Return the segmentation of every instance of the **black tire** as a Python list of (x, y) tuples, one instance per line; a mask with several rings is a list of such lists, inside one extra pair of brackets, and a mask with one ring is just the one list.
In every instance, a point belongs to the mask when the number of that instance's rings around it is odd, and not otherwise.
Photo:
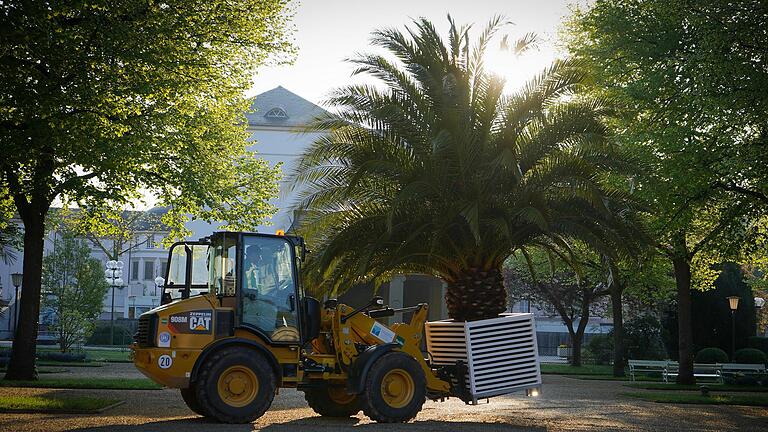
[(188, 407), (192, 411), (200, 416), (209, 417), (209, 416), (202, 408), (197, 399), (196, 391), (194, 385), (190, 385), (190, 387), (180, 389), (181, 396)]
[(305, 399), (310, 407), (319, 415), (329, 417), (349, 417), (358, 413), (361, 409), (359, 397), (356, 395), (347, 395), (344, 387), (329, 387), (325, 386), (321, 387), (304, 389)]
[[(201, 366), (199, 375), (195, 386), (198, 403), (206, 415), (225, 423), (249, 423), (263, 415), (270, 406), (275, 396), (276, 378), (268, 359), (259, 353), (244, 347), (233, 347), (223, 349), (210, 355)], [(243, 396), (243, 400), (237, 401), (238, 394), (231, 400), (225, 395), (219, 393), (219, 381), (230, 376), (233, 367), (240, 374), (252, 374), (256, 380), (256, 386), (246, 387), (247, 394)]]
[[(425, 401), (426, 387), (426, 379), (420, 365), (408, 354), (401, 352), (390, 352), (378, 359), (372, 366), (367, 375), (363, 392), (360, 394), (361, 404), (364, 413), (373, 420), (382, 423), (391, 423), (406, 422), (414, 418), (420, 412)], [(412, 395), (404, 399), (401, 405), (395, 406), (391, 405), (385, 397), (384, 380), (394, 374), (401, 376), (409, 376), (412, 383)]]

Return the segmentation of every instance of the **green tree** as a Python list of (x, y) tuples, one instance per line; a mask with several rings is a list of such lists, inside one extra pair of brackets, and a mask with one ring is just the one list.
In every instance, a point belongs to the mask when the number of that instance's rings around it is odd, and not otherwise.
[[(390, 28), (373, 33), (373, 44), (388, 51), (391, 56), (362, 55), (352, 60), (357, 72), (377, 79), (382, 86), (351, 85), (336, 90), (328, 102), (337, 108), (338, 116), (318, 123), (332, 132), (316, 141), (299, 159), (293, 178), (303, 195), (297, 206), (303, 210), (303, 231), (315, 249), (307, 277), (332, 291), (366, 280), (382, 281), (394, 272), (417, 272), (435, 275), (447, 283), (446, 301), (449, 315), (456, 320), (491, 318), (506, 309), (506, 295), (501, 268), (505, 260), (520, 246), (564, 244), (566, 236), (596, 237), (597, 225), (610, 214), (610, 203), (622, 195), (602, 182), (608, 168), (617, 165), (621, 159), (613, 152), (600, 119), (603, 107), (599, 100), (572, 97), (582, 77), (568, 62), (558, 61), (509, 98), (503, 94), (504, 80), (483, 70), (483, 55), (504, 21), (495, 17), (472, 43), (468, 26), (458, 27), (451, 18), (447, 41), (442, 38), (429, 20), (419, 19), (405, 33)], [(510, 45), (519, 53), (531, 46), (532, 35)]]
[[(0, 261), (9, 264), (13, 263), (17, 257), (16, 250), (21, 249), (21, 234), (17, 225), (12, 221), (13, 213), (13, 202), (8, 198), (4, 200), (0, 199)], [(2, 191), (0, 191), (0, 197), (3, 196)]]
[(68, 1), (3, 2), (0, 7), (0, 140), (4, 152), (0, 164), (0, 202), (10, 196), (24, 225), (24, 276), (20, 318), (6, 379), (35, 379), (34, 363), (39, 309), (45, 220), (51, 203), (57, 200), (90, 208), (117, 208), (145, 193), (155, 194), (160, 205), (171, 208), (163, 220), (179, 234), (188, 213), (203, 219), (228, 221), (232, 227), (253, 227), (272, 211), (267, 200), (276, 193), (276, 170), (246, 150), (245, 112), (250, 102), (244, 96), (257, 66), (269, 59), (281, 60), (290, 49), (285, 28), (289, 13), (285, 0), (191, 0), (84, 0)]
[(560, 318), (567, 328), (570, 340), (572, 355), (570, 361), (573, 366), (580, 366), (582, 359), (582, 343), (590, 317), (604, 314), (606, 309), (605, 296), (610, 293), (610, 288), (604, 281), (604, 275), (600, 268), (591, 268), (589, 261), (599, 255), (581, 246), (577, 257), (569, 257), (567, 261), (554, 256), (546, 249), (525, 249), (508, 261), (505, 271), (505, 282), (513, 299), (527, 299), (542, 310)]
[(43, 263), (43, 308), (53, 312), (53, 331), (57, 332), (61, 352), (67, 352), (72, 345), (87, 339), (95, 327), (95, 322), (101, 311), (104, 297), (109, 288), (100, 262), (90, 256), (91, 251), (84, 241), (77, 239), (67, 232), (55, 240), (53, 252), (45, 257)]
[(691, 288), (708, 288), (717, 276), (711, 264), (735, 258), (755, 231), (749, 222), (765, 214), (768, 207), (768, 153), (764, 150), (768, 137), (768, 93), (768, 73), (766, 69), (768, 37), (763, 27), (768, 17), (768, 6), (765, 2), (748, 0), (727, 2), (708, 0), (693, 2), (682, 0), (599, 0), (584, 8), (577, 9), (567, 25), (565, 46), (589, 71), (592, 93), (599, 97), (609, 97), (620, 107), (613, 125), (623, 146), (643, 160), (635, 195), (649, 205), (653, 231), (659, 251), (667, 256), (674, 268), (677, 290), (680, 373), (678, 383), (694, 383), (691, 316)]

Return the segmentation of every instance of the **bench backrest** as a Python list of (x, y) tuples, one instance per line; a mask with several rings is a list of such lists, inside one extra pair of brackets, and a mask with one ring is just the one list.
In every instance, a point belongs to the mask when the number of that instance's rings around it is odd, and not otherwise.
[(712, 364), (694, 363), (693, 368), (695, 373), (696, 372), (716, 372), (720, 370), (722, 365), (718, 364)]
[(629, 360), (628, 363), (631, 368), (638, 367), (648, 367), (663, 368), (667, 366), (667, 361), (663, 361), (641, 360)]
[(752, 364), (730, 363), (725, 363), (720, 365), (722, 370), (735, 371), (743, 370), (746, 371), (758, 371), (758, 372), (766, 370), (766, 366), (762, 364)]

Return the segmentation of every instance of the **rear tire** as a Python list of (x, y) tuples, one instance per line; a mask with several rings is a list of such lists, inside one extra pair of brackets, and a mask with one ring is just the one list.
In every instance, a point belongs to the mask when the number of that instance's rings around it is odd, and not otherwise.
[(408, 354), (401, 352), (391, 352), (384, 355), (373, 364), (367, 375), (363, 392), (360, 394), (361, 403), (364, 413), (373, 420), (382, 423), (391, 423), (406, 422), (416, 417), (425, 402), (426, 386), (426, 379), (420, 365)]
[(209, 416), (226, 423), (249, 423), (263, 415), (270, 406), (275, 395), (276, 377), (268, 359), (256, 351), (242, 347), (230, 347), (211, 354), (201, 366), (199, 375), (195, 386), (198, 403), (202, 410)]
[(351, 394), (347, 394), (345, 387), (334, 387), (325, 386), (317, 388), (309, 388), (304, 391), (306, 400), (308, 404), (316, 413), (326, 417), (349, 417), (355, 415), (361, 410), (360, 401), (357, 395)]
[(199, 415), (205, 417), (210, 416), (202, 408), (197, 399), (196, 391), (194, 385), (190, 385), (190, 387), (180, 389), (181, 396), (186, 404), (190, 410)]

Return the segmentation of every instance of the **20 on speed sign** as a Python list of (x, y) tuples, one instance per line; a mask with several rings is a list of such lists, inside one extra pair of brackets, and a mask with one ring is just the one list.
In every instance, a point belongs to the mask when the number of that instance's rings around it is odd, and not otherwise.
[(171, 367), (172, 363), (172, 358), (168, 355), (161, 355), (158, 359), (158, 366), (162, 369), (166, 369)]

